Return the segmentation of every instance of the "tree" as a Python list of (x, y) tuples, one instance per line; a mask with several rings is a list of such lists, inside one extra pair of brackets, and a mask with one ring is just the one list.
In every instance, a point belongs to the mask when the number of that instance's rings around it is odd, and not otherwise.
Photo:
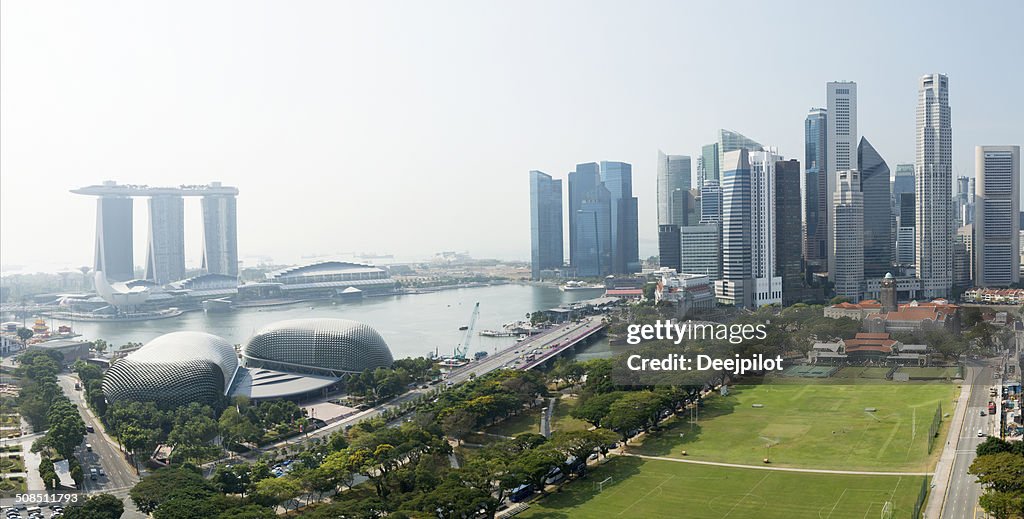
[(256, 494), (255, 499), (260, 503), (272, 505), (283, 505), (287, 511), (287, 502), (300, 495), (302, 491), (302, 486), (298, 480), (289, 476), (265, 479), (256, 484)]
[(28, 341), (34, 334), (34, 330), (22, 327), (18, 327), (16, 331), (17, 336), (23, 343)]
[[(204, 479), (199, 472), (185, 467), (165, 467), (155, 471), (143, 479), (130, 490), (129, 495), (141, 513), (151, 514), (162, 504), (175, 498), (182, 498), (186, 501), (195, 501), (204, 499), (214, 494), (215, 489), (212, 483)], [(174, 517), (168, 515), (164, 517)]]
[[(988, 436), (985, 440), (976, 447), (976, 452), (977, 456), (982, 456), (996, 454), (1004, 452), (1013, 452), (1014, 448), (1014, 445), (995, 436)], [(1021, 442), (1014, 442), (1019, 444)]]
[(85, 502), (66, 508), (63, 517), (66, 519), (118, 519), (124, 514), (124, 505), (122, 501), (116, 497), (110, 494), (99, 494), (88, 498)]
[(599, 426), (607, 415), (612, 404), (625, 394), (622, 392), (614, 392), (593, 395), (584, 397), (579, 404), (570, 411), (571, 416), (586, 421), (595, 427)]
[(462, 440), (473, 430), (477, 423), (477, 416), (463, 408), (453, 410), (442, 418), (441, 426), (445, 435), (461, 444)]
[(251, 504), (240, 507), (229, 509), (220, 513), (215, 519), (273, 519), (277, 517), (274, 511), (268, 508), (254, 504)]
[(966, 307), (963, 312), (963, 323), (965, 328), (970, 328), (982, 321), (983, 318), (981, 309), (976, 307)]
[(1009, 519), (1024, 511), (1024, 495), (992, 491), (987, 491), (979, 499), (979, 503), (984, 510), (992, 515), (997, 519)]
[(224, 440), (226, 446), (234, 445), (240, 442), (254, 442), (259, 440), (262, 435), (262, 431), (247, 416), (240, 413), (237, 408), (233, 406), (229, 406), (223, 411), (218, 422), (219, 428)]
[(109, 345), (104, 339), (98, 339), (93, 342), (93, 347), (97, 352), (102, 354), (104, 352), (108, 349)]
[(182, 496), (178, 496), (170, 499), (158, 506), (153, 512), (154, 519), (208, 519), (219, 515), (219, 511), (214, 503), (208, 498), (193, 499)]
[(600, 428), (592, 430), (560, 431), (556, 431), (549, 442), (551, 446), (564, 454), (566, 458), (570, 456), (584, 460), (597, 450), (617, 440), (617, 435), (612, 431)]
[(978, 476), (978, 482), (997, 492), (1014, 493), (1024, 492), (1024, 457), (1008, 452), (998, 452), (1000, 453), (978, 456), (972, 463), (968, 472)]

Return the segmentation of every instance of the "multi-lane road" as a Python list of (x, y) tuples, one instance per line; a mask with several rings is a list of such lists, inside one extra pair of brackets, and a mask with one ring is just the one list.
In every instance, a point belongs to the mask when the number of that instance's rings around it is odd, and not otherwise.
[(976, 447), (985, 440), (985, 436), (998, 434), (998, 418), (988, 413), (987, 405), (990, 399), (989, 390), (997, 380), (993, 379), (993, 361), (970, 362), (966, 368), (965, 383), (970, 385), (971, 391), (962, 428), (958, 430), (951, 430), (948, 434), (951, 441), (956, 440), (956, 451), (948, 483), (948, 488), (942, 510), (941, 518), (956, 519), (985, 517), (978, 504), (979, 498), (983, 491), (975, 476), (967, 472), (976, 455)]
[[(76, 377), (65, 374), (58, 377), (61, 388), (77, 407), (86, 425), (93, 427), (94, 433), (87, 433), (78, 455), (86, 479), (82, 490), (89, 493), (114, 491), (132, 487), (139, 479), (132, 466), (128, 463), (114, 439), (107, 436), (99, 420), (87, 406), (84, 400), (84, 391), (75, 389)], [(104, 472), (94, 480), (89, 477), (91, 468)], [(91, 452), (86, 448), (86, 444), (91, 445)]]

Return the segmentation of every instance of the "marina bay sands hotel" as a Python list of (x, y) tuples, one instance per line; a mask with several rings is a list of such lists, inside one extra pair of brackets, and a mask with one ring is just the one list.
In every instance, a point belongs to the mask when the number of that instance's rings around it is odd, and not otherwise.
[(176, 187), (154, 187), (134, 185), (121, 185), (110, 180), (101, 184), (71, 190), (72, 193), (97, 197), (97, 221), (96, 226), (95, 269), (104, 272), (110, 281), (127, 281), (135, 278), (133, 256), (133, 197), (148, 197), (149, 225), (145, 278), (161, 284), (183, 279), (185, 275), (184, 230), (184, 197), (201, 197), (203, 228), (203, 245), (202, 268), (211, 274), (238, 275), (238, 262), (236, 208), (237, 189), (214, 181), (208, 185), (184, 185)]

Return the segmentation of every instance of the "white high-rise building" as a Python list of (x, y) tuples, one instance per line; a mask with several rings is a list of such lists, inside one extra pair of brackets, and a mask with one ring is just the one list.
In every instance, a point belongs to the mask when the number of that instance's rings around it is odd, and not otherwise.
[(835, 281), (835, 248), (833, 241), (835, 234), (835, 226), (831, 216), (834, 212), (834, 196), (837, 186), (837, 175), (839, 171), (859, 169), (857, 151), (858, 141), (857, 118), (857, 89), (855, 81), (827, 82), (827, 95), (826, 152), (827, 166), (826, 170), (827, 210), (829, 217), (826, 234), (827, 242), (829, 279)]
[(975, 285), (981, 287), (1006, 287), (1020, 281), (1020, 202), (1020, 146), (977, 146), (976, 151), (976, 172), (974, 222), (975, 233), (974, 252)]
[(927, 74), (920, 79), (916, 126), (915, 190), (916, 201), (915, 240), (917, 268), (916, 275), (921, 281), (922, 294), (924, 298), (947, 297), (953, 282), (953, 244), (956, 227), (952, 186), (952, 141), (947, 76), (940, 74)]
[(777, 271), (775, 264), (777, 255), (776, 246), (775, 212), (775, 163), (783, 158), (775, 153), (775, 149), (769, 147), (769, 151), (754, 151), (749, 154), (751, 173), (751, 273), (754, 281), (753, 296), (753, 303), (755, 307), (782, 303), (782, 277), (775, 275)]
[(686, 225), (679, 216), (673, 220), (672, 201), (672, 194), (677, 190), (688, 191), (691, 187), (691, 160), (689, 156), (681, 155), (667, 155), (659, 150), (658, 154), (657, 177), (657, 216), (659, 225)]
[(864, 285), (864, 227), (863, 196), (860, 185), (860, 173), (856, 170), (842, 170), (837, 173), (837, 184), (832, 196), (833, 211), (830, 220), (834, 225), (833, 248), (830, 252), (830, 257), (834, 257), (835, 269), (829, 273), (834, 276), (835, 290), (837, 296), (844, 296), (855, 302), (859, 302)]

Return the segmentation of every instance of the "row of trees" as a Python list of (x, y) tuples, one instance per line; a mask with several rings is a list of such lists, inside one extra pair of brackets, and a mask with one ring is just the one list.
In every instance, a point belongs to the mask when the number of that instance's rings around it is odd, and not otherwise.
[[(119, 401), (107, 407), (104, 420), (108, 428), (132, 457), (149, 452), (159, 444), (166, 443), (174, 446), (172, 462), (201, 462), (216, 458), (222, 453), (221, 446), (237, 449), (294, 433), (310, 425), (302, 410), (292, 401), (275, 401), (252, 404), (245, 398), (237, 398), (234, 403), (218, 413), (213, 407), (196, 403), (170, 410), (159, 409), (153, 402)], [(221, 444), (214, 443), (220, 437)]]
[[(304, 517), (404, 517), (417, 516), (470, 517), (482, 510), (492, 517), (509, 490), (527, 483), (541, 489), (548, 473), (571, 458), (584, 459), (616, 439), (615, 433), (604, 429), (555, 433), (550, 439), (532, 433), (496, 443), (466, 456), (465, 462), (458, 468), (451, 466), (452, 442), (461, 439), (464, 428), (453, 427), (453, 416), (460, 416), (468, 422), (464, 430), (472, 430), (526, 409), (547, 393), (543, 379), (535, 373), (497, 371), (440, 394), (435, 402), (425, 402), (412, 419), (395, 424), (380, 418), (364, 420), (347, 431), (338, 432), (292, 456), (288, 473), (275, 477), (269, 462), (218, 466), (209, 481), (183, 466), (158, 470), (131, 490), (131, 497), (140, 510), (157, 518), (224, 517), (270, 517), (277, 505), (290, 509), (305, 503)], [(327, 496), (333, 496), (330, 503), (320, 502)]]
[(62, 353), (54, 351), (33, 349), (25, 352), (18, 357), (19, 365), (15, 372), (22, 382), (19, 397), (19, 406), (23, 415), (33, 426), (35, 431), (46, 430), (46, 434), (32, 444), (32, 452), (42, 452), (39, 472), (48, 491), (58, 487), (58, 479), (52, 459), (67, 459), (72, 476), (79, 485), (83, 479), (82, 469), (75, 455), (75, 450), (82, 442), (86, 433), (85, 425), (76, 406), (61, 390), (57, 378), (63, 359)]
[(441, 375), (430, 359), (421, 357), (396, 360), (389, 368), (377, 368), (373, 370), (367, 370), (357, 376), (345, 380), (345, 391), (350, 395), (367, 398), (374, 402), (385, 400), (404, 393), (410, 385), (425, 383)]
[(980, 497), (979, 504), (997, 519), (1006, 519), (1024, 516), (1024, 442), (1009, 442), (990, 436), (976, 448), (977, 456), (969, 468), (969, 472), (977, 476), (979, 481), (985, 488), (985, 493)]

